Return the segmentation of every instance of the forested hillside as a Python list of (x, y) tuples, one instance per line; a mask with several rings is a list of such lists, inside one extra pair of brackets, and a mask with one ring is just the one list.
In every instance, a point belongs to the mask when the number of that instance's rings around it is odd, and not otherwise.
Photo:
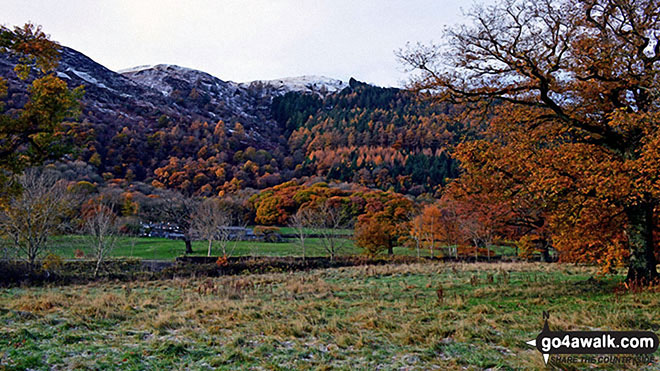
[(313, 172), (331, 179), (357, 183), (367, 186), (393, 190), (417, 195), (423, 192), (431, 192), (457, 175), (457, 165), (450, 157), (446, 149), (458, 138), (459, 128), (449, 117), (450, 105), (435, 106), (427, 102), (421, 102), (408, 92), (397, 89), (377, 87), (351, 80), (349, 88), (323, 99), (313, 96), (291, 93), (273, 100), (274, 115), (288, 135), (289, 149), (295, 159), (302, 160), (303, 165)]
[[(398, 89), (376, 87), (353, 80), (347, 85), (337, 80), (309, 77), (238, 84), (221, 80), (203, 72), (171, 65), (144, 66), (116, 73), (105, 68), (75, 50), (63, 47), (55, 74), (71, 87), (83, 86), (85, 91), (80, 116), (71, 118), (77, 138), (77, 151), (60, 166), (71, 177), (98, 183), (121, 179), (128, 182), (139, 181), (159, 187), (176, 189), (188, 195), (212, 196), (247, 188), (264, 189), (297, 178), (312, 176), (416, 195), (435, 192), (458, 173), (456, 163), (449, 157), (447, 149), (457, 138), (458, 129), (446, 116), (451, 107), (419, 102), (412, 94)], [(3, 76), (8, 76), (8, 93), (4, 100), (9, 114), (18, 114), (26, 102), (29, 80), (17, 79), (11, 67), (16, 61), (9, 53), (3, 53), (0, 68)]]

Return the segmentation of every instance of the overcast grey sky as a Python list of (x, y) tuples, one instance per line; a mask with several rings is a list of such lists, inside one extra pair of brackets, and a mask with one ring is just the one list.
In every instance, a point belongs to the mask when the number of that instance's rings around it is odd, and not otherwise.
[(41, 25), (52, 39), (77, 50), (113, 70), (147, 64), (169, 63), (202, 70), (225, 80), (245, 81), (303, 75), (322, 75), (346, 80), (350, 77), (380, 85), (398, 86), (407, 78), (394, 56), (394, 50), (404, 47), (406, 42), (441, 42), (443, 26), (463, 21), (461, 8), (469, 9), (473, 1), (447, 0), (330, 0), (326, 1), (282, 0), (114, 0), (110, 1), (92, 0), (3, 0), (0, 22), (7, 26), (19, 25), (29, 21)]

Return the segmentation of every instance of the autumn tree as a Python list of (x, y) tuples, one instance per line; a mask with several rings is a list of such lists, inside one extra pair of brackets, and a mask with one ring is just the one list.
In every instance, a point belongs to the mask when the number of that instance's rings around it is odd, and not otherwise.
[(409, 224), (409, 234), (418, 244), (428, 248), (432, 256), (435, 249), (439, 250), (443, 248), (449, 251), (449, 255), (458, 258), (459, 254), (459, 247), (473, 245), (476, 260), (479, 256), (479, 249), (486, 248), (488, 254), (497, 234), (506, 232), (504, 228), (500, 228), (500, 210), (496, 208), (491, 208), (492, 204), (487, 204), (473, 198), (455, 198), (454, 187), (450, 187), (442, 198), (434, 204), (426, 205), (419, 214), (414, 217)]
[(432, 257), (436, 248), (440, 248), (439, 244), (443, 243), (451, 248), (455, 248), (460, 242), (460, 237), (454, 221), (447, 213), (451, 213), (451, 210), (445, 210), (445, 214), (435, 205), (427, 205), (422, 209), (421, 213), (414, 218), (411, 222), (410, 234), (417, 242), (428, 249)]
[(409, 218), (415, 207), (413, 202), (400, 194), (386, 193), (383, 201), (375, 200), (367, 204), (365, 213), (359, 216), (355, 228), (355, 241), (357, 245), (366, 249), (369, 253), (374, 254), (382, 250), (386, 250), (389, 255), (393, 255), (393, 249), (402, 237), (407, 235)]
[[(415, 89), (470, 106), (484, 108), (479, 116), (487, 125), (483, 139), (465, 143), (458, 148), (458, 158), (466, 165), (477, 152), (486, 154), (484, 159), (497, 177), (512, 175), (527, 187), (548, 213), (556, 247), (562, 258), (583, 256), (591, 251), (604, 262), (618, 258), (620, 249), (625, 249), (628, 263), (628, 280), (650, 280), (658, 277), (655, 255), (660, 182), (657, 162), (660, 139), (658, 106), (660, 102), (658, 73), (660, 68), (660, 2), (656, 0), (512, 0), (499, 2), (491, 6), (477, 6), (470, 13), (473, 23), (448, 31), (448, 47), (416, 46), (400, 53), (400, 57), (419, 72), (412, 85)], [(487, 155), (504, 149), (512, 155), (508, 158)], [(594, 231), (609, 232), (596, 240)], [(515, 166), (500, 166), (507, 161), (515, 162)], [(588, 216), (590, 223), (581, 223)]]
[(390, 225), (372, 216), (362, 215), (358, 219), (354, 233), (355, 244), (360, 247), (366, 250), (369, 255), (375, 255), (385, 250), (392, 255), (394, 245), (396, 241), (396, 237)]
[[(66, 119), (76, 115), (79, 109), (78, 99), (82, 96), (82, 88), (69, 90), (66, 83), (52, 72), (57, 65), (59, 46), (48, 38), (41, 28), (28, 23), (24, 26), (11, 29), (0, 25), (0, 53), (9, 53), (19, 59), (14, 69), (19, 79), (26, 80), (31, 76), (36, 76), (28, 88), (29, 96), (28, 101), (17, 113), (1, 113), (5, 109), (0, 102), (0, 169), (14, 173), (18, 173), (26, 167), (37, 166), (47, 159), (58, 158), (69, 150), (65, 140), (70, 131), (62, 124)], [(0, 99), (7, 95), (7, 81), (0, 76)], [(6, 180), (6, 173), (2, 172), (0, 181)], [(3, 186), (3, 191), (9, 189)]]
[(34, 168), (30, 168), (18, 176), (14, 176), (10, 182), (9, 186), (14, 186), (21, 191), (12, 195), (0, 205), (0, 233), (10, 246), (33, 267), (36, 261), (48, 248), (49, 238), (63, 227), (61, 222), (72, 206), (73, 200), (66, 187), (53, 173)]
[[(552, 239), (549, 228), (549, 211), (542, 201), (531, 192), (525, 181), (530, 175), (527, 171), (523, 172), (512, 156), (511, 148), (506, 149), (490, 147), (490, 151), (481, 152), (457, 153), (457, 157), (464, 158), (463, 166), (465, 170), (460, 179), (454, 182), (446, 189), (443, 199), (446, 207), (459, 206), (464, 226), (471, 235), (470, 239), (474, 242), (496, 237), (501, 241), (521, 241), (528, 245), (530, 249), (540, 252), (544, 261), (548, 262), (552, 260), (550, 255)], [(498, 166), (496, 170), (491, 166), (496, 162)], [(476, 225), (476, 228), (469, 228), (470, 224)], [(510, 171), (510, 167), (519, 171)], [(492, 161), (496, 156), (499, 161)], [(470, 156), (466, 159), (463, 155)]]

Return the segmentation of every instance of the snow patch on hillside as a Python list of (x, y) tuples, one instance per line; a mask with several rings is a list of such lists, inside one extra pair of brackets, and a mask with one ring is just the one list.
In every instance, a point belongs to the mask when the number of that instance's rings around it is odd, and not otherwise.
[[(92, 77), (89, 73), (81, 71), (76, 70), (70, 67), (68, 68), (67, 68), (65, 72), (70, 72), (76, 75), (83, 80), (89, 83), (97, 86), (104, 89), (112, 90), (107, 86), (103, 83), (98, 81), (96, 78)], [(70, 79), (70, 77), (64, 73), (62, 74), (67, 76), (66, 77)]]
[(172, 79), (177, 79), (195, 85), (199, 84), (202, 87), (209, 90), (224, 90), (227, 83), (205, 72), (170, 64), (159, 64), (157, 65), (145, 65), (119, 70), (118, 73), (140, 84), (156, 90), (165, 96), (171, 95), (175, 88)]
[(143, 65), (122, 69), (116, 71), (117, 73), (122, 74), (126, 74), (138, 72), (148, 70), (172, 71), (189, 72), (202, 72), (193, 69), (171, 64), (158, 64), (154, 65)]
[(323, 76), (309, 75), (305, 75), (303, 76), (291, 77), (269, 80), (260, 80), (244, 83), (242, 84), (249, 86), (255, 84), (262, 84), (270, 87), (279, 93), (284, 94), (288, 92), (301, 92), (316, 93), (324, 96), (325, 95), (340, 91), (349, 86), (347, 82)]

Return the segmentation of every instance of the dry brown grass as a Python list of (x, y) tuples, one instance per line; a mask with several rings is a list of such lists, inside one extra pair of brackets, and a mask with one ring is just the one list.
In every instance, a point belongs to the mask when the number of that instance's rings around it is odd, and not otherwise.
[(43, 294), (35, 294), (29, 293), (19, 297), (10, 303), (10, 308), (23, 311), (34, 312), (32, 313), (43, 315), (50, 312), (56, 311), (70, 302), (65, 294), (56, 292), (48, 292)]
[[(195, 344), (196, 349), (207, 349), (209, 362), (234, 368), (247, 364), (255, 368), (273, 368), (277, 365), (288, 369), (320, 367), (327, 364), (337, 368), (371, 369), (375, 367), (425, 369), (433, 366), (445, 369), (504, 367), (543, 368), (539, 352), (529, 350), (522, 342), (536, 336), (541, 328), (541, 311), (551, 310), (550, 327), (560, 329), (659, 329), (660, 295), (654, 292), (632, 295), (620, 293), (586, 278), (598, 277), (594, 268), (532, 263), (431, 263), (424, 264), (365, 266), (292, 273), (279, 273), (199, 279), (183, 279), (125, 284), (93, 284), (67, 287), (1, 291), (2, 306), (36, 315), (37, 319), (18, 320), (26, 326), (47, 326), (51, 318), (77, 326), (83, 324), (104, 327), (103, 333), (114, 333), (112, 340), (101, 335), (87, 334), (92, 339), (121, 354), (123, 344), (130, 343), (146, 354), (158, 354), (169, 363), (158, 363), (164, 368), (198, 368), (196, 363), (183, 364), (170, 354), (189, 354), (175, 344)], [(100, 364), (74, 357), (66, 360), (68, 366), (77, 364), (92, 368)], [(410, 365), (402, 358), (413, 355), (420, 360)], [(516, 356), (502, 353), (495, 347), (503, 347)], [(13, 329), (0, 326), (0, 330), (13, 333)], [(123, 336), (139, 331), (135, 338)]]

